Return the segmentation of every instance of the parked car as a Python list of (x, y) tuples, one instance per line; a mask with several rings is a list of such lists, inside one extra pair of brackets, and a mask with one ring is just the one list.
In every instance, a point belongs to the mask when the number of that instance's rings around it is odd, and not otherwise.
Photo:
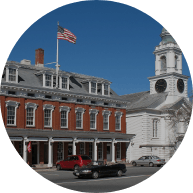
[(98, 177), (105, 176), (120, 176), (127, 171), (126, 168), (125, 164), (116, 164), (110, 165), (104, 164), (104, 161), (98, 161), (96, 162), (92, 162), (88, 165), (84, 167), (78, 169), (73, 172), (73, 174), (79, 178), (87, 177), (90, 178), (97, 179)]
[(161, 159), (157, 156), (143, 156), (141, 157), (137, 160), (133, 160), (132, 163), (133, 166), (138, 166), (136, 165), (145, 166), (149, 166), (151, 167), (156, 166), (160, 167), (160, 166), (165, 164), (165, 159)]
[(83, 165), (87, 165), (92, 161), (89, 156), (85, 155), (73, 155), (69, 156), (64, 160), (56, 162), (56, 166), (57, 170), (66, 169), (77, 169), (83, 166)]

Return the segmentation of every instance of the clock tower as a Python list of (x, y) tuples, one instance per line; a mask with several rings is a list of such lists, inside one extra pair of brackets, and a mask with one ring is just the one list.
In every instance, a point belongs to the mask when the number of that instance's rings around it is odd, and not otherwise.
[(188, 99), (188, 76), (182, 75), (182, 51), (168, 31), (164, 28), (163, 29), (160, 36), (162, 40), (159, 45), (155, 47), (155, 51), (153, 52), (155, 56), (155, 76), (151, 77), (148, 78), (150, 82), (150, 94), (153, 94), (167, 92), (168, 94), (166, 101), (166, 104), (175, 102), (177, 100), (182, 97), (184, 97)]

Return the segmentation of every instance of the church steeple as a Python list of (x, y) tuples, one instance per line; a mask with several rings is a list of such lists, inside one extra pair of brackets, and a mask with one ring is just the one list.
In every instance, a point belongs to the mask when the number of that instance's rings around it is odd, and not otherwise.
[(162, 40), (161, 41), (159, 45), (157, 46), (156, 47), (154, 52), (156, 60), (155, 61), (155, 75), (157, 75), (174, 72), (177, 73), (182, 74), (182, 52), (180, 48), (177, 44), (173, 37), (170, 34), (165, 28), (163, 28), (161, 33), (160, 36)]

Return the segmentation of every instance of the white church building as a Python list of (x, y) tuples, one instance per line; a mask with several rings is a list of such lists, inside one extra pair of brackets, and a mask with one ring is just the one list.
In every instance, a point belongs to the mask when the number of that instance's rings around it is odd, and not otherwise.
[(150, 85), (150, 91), (131, 94), (120, 96), (124, 99), (128, 101), (126, 120), (127, 126), (127, 134), (134, 134), (136, 135), (132, 140), (127, 149), (127, 160), (128, 162), (146, 155), (155, 155), (167, 161), (171, 158), (177, 146), (178, 147), (182, 140), (186, 131), (187, 127), (183, 121), (178, 124), (175, 128), (171, 126), (170, 116), (167, 110), (172, 109), (186, 108), (187, 107), (191, 108), (191, 104), (188, 97), (188, 76), (182, 74), (182, 51), (173, 38), (164, 27), (160, 35), (162, 40), (159, 45), (155, 47), (154, 56), (155, 54), (155, 76), (149, 77)]

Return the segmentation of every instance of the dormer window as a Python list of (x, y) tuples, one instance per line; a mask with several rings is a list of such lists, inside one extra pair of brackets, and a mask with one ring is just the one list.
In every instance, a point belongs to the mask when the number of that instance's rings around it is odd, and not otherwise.
[(91, 82), (89, 82), (89, 93), (96, 94), (97, 94), (97, 83), (93, 81)]
[(10, 64), (11, 65), (6, 66), (6, 82), (9, 82), (18, 83), (18, 66)]
[(59, 79), (59, 87), (60, 89), (69, 90), (69, 77), (67, 76), (60, 76)]
[(48, 87), (52, 87), (52, 75), (45, 74), (45, 86)]
[(104, 84), (104, 95), (109, 95), (109, 85), (108, 84)]

